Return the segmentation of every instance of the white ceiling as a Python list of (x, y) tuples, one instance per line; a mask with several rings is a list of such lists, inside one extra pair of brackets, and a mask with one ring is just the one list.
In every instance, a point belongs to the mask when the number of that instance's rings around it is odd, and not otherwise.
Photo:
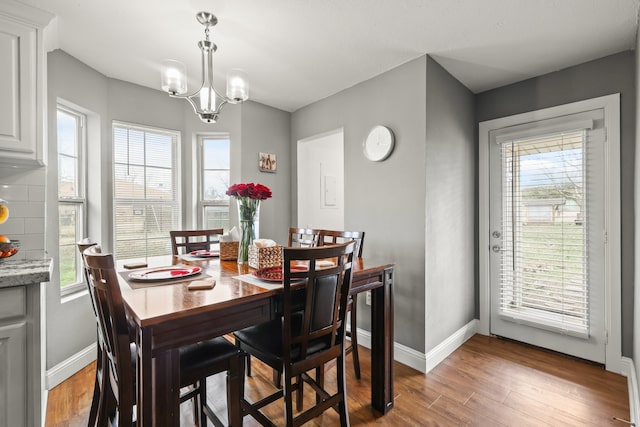
[(203, 28), (195, 19), (196, 11), (212, 11), (220, 21), (210, 34), (218, 47), (214, 66), (217, 84), (223, 90), (226, 70), (239, 67), (248, 73), (251, 85), (250, 99), (291, 112), (425, 54), (430, 54), (455, 77), (476, 93), (622, 51), (635, 48), (638, 0), (162, 0), (18, 0), (22, 3), (53, 12), (57, 17), (47, 31), (49, 47), (62, 49), (107, 76), (159, 89), (159, 64), (164, 59), (176, 59), (186, 64), (192, 91), (198, 87), (200, 76), (200, 54), (196, 43), (204, 37)]

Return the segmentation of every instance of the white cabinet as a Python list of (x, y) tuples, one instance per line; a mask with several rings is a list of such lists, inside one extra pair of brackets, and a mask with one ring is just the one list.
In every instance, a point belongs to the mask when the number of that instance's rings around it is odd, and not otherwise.
[(27, 426), (27, 420), (27, 371), (24, 351), (26, 347), (27, 327), (23, 320), (0, 327), (0, 426)]
[(52, 17), (49, 13), (9, 0), (3, 0), (0, 4), (0, 94), (0, 163), (24, 165), (44, 165), (46, 158), (45, 131), (46, 94), (45, 89), (45, 56), (42, 32)]
[(44, 423), (44, 353), (44, 286), (40, 281), (50, 279), (51, 259), (4, 262), (0, 264), (0, 427), (41, 427)]

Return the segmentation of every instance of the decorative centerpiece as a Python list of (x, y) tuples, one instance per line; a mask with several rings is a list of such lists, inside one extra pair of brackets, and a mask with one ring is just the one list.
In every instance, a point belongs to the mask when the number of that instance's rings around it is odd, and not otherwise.
[(248, 262), (249, 248), (253, 242), (259, 235), (259, 218), (260, 202), (272, 197), (272, 193), (269, 188), (261, 184), (247, 183), (249, 184), (232, 184), (225, 194), (236, 198), (238, 210), (238, 217), (240, 225), (240, 231), (241, 235), (238, 247), (238, 254), (237, 263), (243, 264)]

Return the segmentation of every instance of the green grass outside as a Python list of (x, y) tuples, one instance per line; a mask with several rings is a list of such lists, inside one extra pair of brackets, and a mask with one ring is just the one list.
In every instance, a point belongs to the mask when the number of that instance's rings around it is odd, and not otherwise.
[(579, 315), (583, 314), (586, 304), (583, 288), (584, 275), (583, 266), (586, 248), (583, 239), (583, 226), (569, 222), (565, 223), (545, 223), (522, 225), (520, 240), (520, 253), (516, 254), (515, 271), (515, 276), (520, 275), (521, 293), (521, 306), (542, 306), (549, 311), (558, 313)]

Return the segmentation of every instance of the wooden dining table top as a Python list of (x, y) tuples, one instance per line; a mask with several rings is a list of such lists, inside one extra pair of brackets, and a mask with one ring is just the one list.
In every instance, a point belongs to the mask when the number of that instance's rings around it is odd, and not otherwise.
[[(236, 278), (241, 275), (250, 274), (256, 270), (245, 264), (239, 264), (235, 261), (221, 261), (218, 257), (206, 258), (197, 258), (183, 255), (175, 256), (167, 255), (134, 260), (122, 260), (117, 262), (116, 269), (120, 271), (122, 296), (132, 320), (140, 327), (147, 327), (186, 316), (190, 316), (215, 309), (221, 309), (238, 303), (267, 298), (282, 292), (282, 287), (273, 286), (261, 287)], [(202, 266), (202, 273), (195, 276), (158, 283), (153, 282), (143, 283), (128, 280), (128, 275), (132, 272), (140, 271), (149, 268), (177, 265), (178, 264)], [(354, 263), (354, 278), (360, 275), (366, 275), (368, 271), (375, 271), (392, 266), (393, 264), (384, 265), (368, 263), (362, 258), (355, 258)], [(215, 280), (216, 284), (212, 289), (190, 290), (187, 285), (194, 280)], [(126, 270), (123, 265), (141, 261), (146, 263), (147, 267), (139, 269)]]

